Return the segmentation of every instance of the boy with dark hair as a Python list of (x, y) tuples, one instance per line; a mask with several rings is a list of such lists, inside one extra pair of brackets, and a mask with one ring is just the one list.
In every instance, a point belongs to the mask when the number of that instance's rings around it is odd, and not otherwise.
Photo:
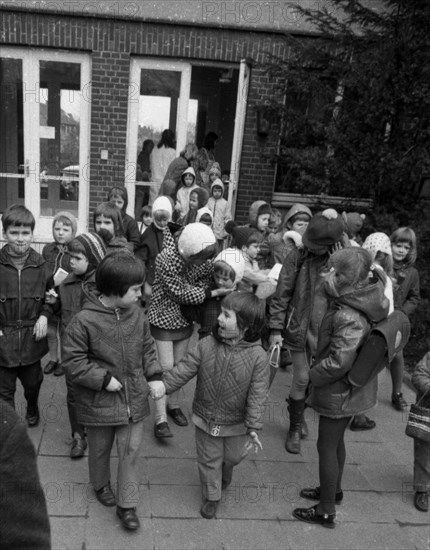
[(13, 406), (17, 377), (21, 381), (27, 403), (26, 421), (29, 427), (37, 426), (40, 418), (38, 406), (38, 398), (43, 376), (41, 368), (41, 359), (48, 351), (46, 336), (48, 319), (53, 309), (43, 301), (52, 274), (45, 260), (31, 246), (35, 224), (34, 215), (22, 205), (11, 205), (4, 213), (2, 219), (3, 232), (7, 243), (0, 251), (0, 397)]
[[(135, 531), (140, 525), (135, 509), (139, 497), (131, 498), (130, 487), (138, 487), (140, 482), (137, 461), (144, 431), (143, 420), (149, 413), (148, 396), (160, 390), (162, 371), (157, 361), (155, 344), (150, 332), (148, 321), (142, 308), (137, 305), (141, 295), (141, 288), (144, 278), (144, 267), (141, 261), (125, 251), (106, 256), (97, 268), (95, 277), (97, 290), (93, 292), (84, 290), (86, 301), (81, 311), (76, 314), (67, 329), (64, 345), (64, 363), (69, 376), (73, 380), (78, 419), (87, 429), (89, 449), (89, 473), (98, 501), (105, 506), (117, 506), (117, 514), (124, 528)], [(110, 483), (110, 456), (115, 437), (118, 451), (117, 491), (115, 496)]]

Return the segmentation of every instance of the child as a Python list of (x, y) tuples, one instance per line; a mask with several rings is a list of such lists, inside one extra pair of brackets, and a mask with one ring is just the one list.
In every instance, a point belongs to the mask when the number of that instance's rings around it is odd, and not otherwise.
[(327, 270), (327, 263), (333, 250), (339, 247), (344, 229), (342, 220), (335, 210), (328, 209), (313, 216), (303, 235), (303, 248), (295, 248), (287, 255), (279, 276), (276, 291), (270, 302), (270, 319), (269, 324), (271, 345), (284, 344), (289, 348), (293, 365), (293, 378), (289, 398), (290, 423), (285, 445), (287, 452), (294, 454), (300, 454), (301, 441), (307, 434), (307, 428), (304, 419), (305, 398), (309, 379), (309, 359), (314, 356), (321, 322), (327, 307), (327, 297), (322, 291), (323, 276)]
[(211, 228), (212, 228), (213, 220), (213, 216), (211, 210), (206, 206), (201, 207), (197, 212), (196, 218), (196, 222), (202, 223), (206, 225)]
[(234, 248), (238, 249), (242, 252), (245, 262), (245, 269), (242, 279), (238, 284), (238, 290), (252, 292), (256, 292), (259, 284), (270, 282), (268, 275), (268, 270), (260, 270), (259, 266), (256, 259), (258, 255), (260, 245), (263, 239), (262, 235), (255, 228), (246, 226), (238, 226), (233, 222), (229, 222), (226, 226), (226, 232), (231, 233), (233, 241), (232, 244)]
[(268, 227), (271, 213), (271, 205), (262, 200), (253, 202), (249, 209), (249, 226), (256, 229), (262, 235), (262, 239), (260, 243), (259, 251), (257, 257), (257, 261), (260, 269), (264, 269), (273, 267), (274, 263), (270, 253), (271, 249), (269, 239), (268, 239), (270, 232)]
[(273, 255), (275, 263), (283, 263), (287, 255), (292, 249), (303, 248), (302, 237), (313, 215), (307, 206), (297, 203), (295, 203), (286, 214), (283, 223), (282, 237), (281, 237), (280, 241), (275, 242), (273, 246)]
[[(390, 235), (391, 246), (394, 265), (393, 276), (394, 308), (403, 311), (409, 318), (414, 313), (420, 301), (420, 282), (418, 272), (414, 266), (417, 254), (416, 237), (415, 232), (409, 227), (400, 227)], [(403, 397), (401, 392), (404, 368), (404, 362), (403, 353), (398, 353), (390, 365), (393, 386), (392, 403), (395, 409), (401, 411), (407, 409), (407, 404)]]
[(275, 235), (280, 232), (280, 231), (282, 224), (282, 215), (280, 211), (276, 208), (272, 208), (271, 214), (270, 215), (268, 228), (270, 233), (274, 235)]
[[(414, 504), (417, 510), (424, 512), (428, 512), (428, 501), (430, 490), (430, 442), (414, 438), (414, 487), (415, 493), (414, 500)], [(416, 366), (412, 376), (412, 382), (417, 390), (417, 403), (426, 408), (430, 408), (430, 352), (428, 352)]]
[(371, 265), (371, 257), (367, 251), (358, 247), (350, 247), (333, 253), (328, 265), (333, 269), (325, 280), (324, 289), (331, 301), (329, 309), (323, 319), (314, 363), (310, 371), (311, 391), (309, 402), (311, 406), (319, 415), (318, 442), (320, 487), (303, 489), (300, 493), (301, 497), (319, 501), (317, 505), (307, 508), (296, 508), (292, 515), (299, 520), (331, 528), (335, 527), (335, 504), (342, 502), (343, 496), (341, 483), (345, 461), (345, 451), (344, 434), (351, 417), (355, 414), (363, 412), (375, 406), (377, 394), (377, 376), (361, 387), (354, 387), (348, 383), (346, 377), (356, 357), (357, 351), (369, 332), (372, 324), (386, 318), (388, 311), (388, 305), (383, 293), (383, 285), (378, 281), (374, 283), (369, 283), (369, 272)]
[[(216, 239), (211, 229), (202, 223), (193, 223), (184, 227), (174, 247), (165, 247), (158, 255), (155, 262), (155, 274), (148, 314), (152, 335), (155, 339), (159, 360), (164, 372), (172, 369), (186, 353), (193, 330), (193, 325), (182, 314), (180, 305), (187, 304), (195, 305), (202, 304), (206, 298), (227, 294), (225, 289), (211, 290), (213, 275), (213, 265), (211, 260), (217, 252)], [(178, 404), (179, 394), (170, 395), (168, 410), (165, 398), (156, 403), (154, 434), (157, 439), (173, 437), (167, 421), (167, 413), (178, 426), (188, 426), (188, 421)]]
[(107, 253), (123, 250), (133, 251), (133, 244), (128, 242), (124, 236), (121, 213), (115, 205), (116, 204), (108, 202), (109, 203), (100, 203), (94, 212), (93, 218), (95, 231), (105, 241), (107, 248)]
[[(384, 294), (388, 301), (390, 315), (394, 310), (394, 305), (393, 288), (391, 276), (393, 269), (393, 263), (391, 245), (388, 235), (382, 232), (376, 232), (368, 235), (363, 244), (363, 248), (369, 251), (373, 262), (372, 267), (377, 270), (384, 283)], [(362, 414), (354, 416), (349, 428), (353, 431), (363, 431), (373, 429), (376, 425), (375, 421)], [(393, 379), (393, 373), (391, 375)]]
[(142, 208), (142, 222), (140, 230), (141, 237), (146, 230), (151, 224), (153, 220), (152, 219), (152, 207), (148, 205), (147, 205)]
[[(212, 288), (224, 288), (233, 291), (242, 279), (245, 269), (245, 262), (243, 254), (236, 248), (229, 248), (220, 252), (214, 260), (213, 265), (213, 281)], [(198, 331), (199, 339), (203, 338), (211, 333), (221, 312), (221, 296), (215, 296), (204, 301), (203, 304), (195, 306), (181, 306), (181, 310), (185, 318), (193, 322), (197, 322), (200, 326)]]
[(225, 229), (225, 227), (228, 221), (232, 220), (231, 210), (227, 200), (223, 197), (224, 193), (224, 183), (218, 178), (211, 183), (211, 194), (207, 205), (213, 215), (213, 219), (212, 228), (217, 239), (218, 244), (221, 249), (224, 247), (224, 242), (228, 235)]
[[(44, 246), (42, 253), (43, 257), (49, 266), (54, 277), (54, 283), (56, 286), (62, 281), (57, 278), (60, 274), (59, 269), (64, 271), (63, 277), (71, 272), (70, 265), (70, 257), (67, 245), (73, 239), (76, 234), (77, 228), (77, 222), (75, 217), (68, 212), (60, 212), (54, 217), (52, 229), (53, 231), (54, 242)], [(59, 331), (59, 318), (53, 315), (48, 323), (48, 329), (47, 338), (49, 350), (49, 361), (44, 369), (44, 373), (49, 374), (54, 373), (55, 377), (63, 374), (63, 370), (61, 365)]]
[(182, 223), (188, 212), (189, 208), (189, 200), (191, 191), (197, 188), (195, 171), (192, 167), (188, 167), (183, 173), (181, 177), (181, 186), (177, 192), (175, 208), (176, 217), (175, 222)]
[(157, 256), (164, 247), (174, 247), (174, 241), (170, 230), (168, 224), (172, 217), (172, 206), (168, 197), (159, 196), (154, 202), (152, 207), (153, 217), (152, 223), (141, 237), (140, 245), (135, 254), (138, 258), (142, 260), (145, 266), (144, 301), (147, 308), (150, 302), (155, 274), (155, 261)]
[(221, 491), (231, 484), (234, 466), (243, 460), (252, 446), (256, 453), (262, 446), (257, 432), (262, 429), (264, 408), (269, 386), (269, 368), (267, 355), (261, 344), (260, 336), (264, 323), (264, 303), (251, 293), (233, 292), (223, 300), (215, 334), (200, 341), (175, 368), (165, 374), (164, 381), (167, 393), (176, 391), (197, 375), (197, 381), (193, 404), (193, 421), (195, 428), (198, 466), (204, 502), (200, 510), (201, 516), (209, 520), (215, 516), (221, 496)]
[[(98, 235), (87, 233), (74, 238), (68, 245), (71, 259), (71, 272), (59, 286), (58, 291), (58, 300), (53, 309), (60, 311), (61, 323), (61, 335), (63, 336), (74, 315), (82, 309), (84, 298), (84, 284), (86, 289), (95, 289), (95, 270), (106, 254), (106, 247), (104, 242)], [(83, 457), (87, 445), (84, 428), (77, 418), (73, 384), (69, 376), (66, 376), (67, 396), (67, 404), (72, 436), (72, 444), (69, 457), (76, 459)]]
[[(117, 515), (125, 529), (134, 530), (139, 529), (139, 520), (134, 509), (139, 497), (130, 498), (130, 487), (138, 487), (140, 483), (137, 461), (144, 431), (144, 418), (149, 415), (148, 397), (152, 389), (159, 387), (162, 373), (157, 361), (155, 345), (150, 333), (147, 319), (142, 308), (137, 306), (144, 277), (144, 267), (140, 261), (127, 252), (120, 252), (105, 257), (96, 270), (96, 292), (86, 292), (87, 301), (68, 326), (64, 346), (64, 364), (73, 383), (78, 419), (87, 428), (89, 452), (88, 462), (90, 479), (99, 502), (106, 506), (117, 506)], [(110, 457), (114, 439), (116, 439), (119, 460), (118, 464), (116, 496), (111, 490)]]
[(215, 162), (215, 164), (214, 162), (209, 170), (209, 183), (211, 186), (213, 182), (221, 178), (221, 172), (219, 164)]
[(14, 407), (14, 396), (16, 389), (16, 381), (18, 377), (24, 389), (24, 394), (27, 404), (26, 419), (29, 427), (37, 426), (40, 419), (38, 404), (38, 397), (43, 378), (41, 359), (48, 351), (46, 336), (48, 320), (52, 312), (52, 307), (43, 301), (52, 274), (46, 261), (31, 247), (35, 222), (33, 214), (24, 206), (15, 204), (6, 209), (2, 217), (3, 234), (7, 244), (0, 250), (0, 397)]
[(139, 246), (140, 238), (140, 234), (138, 224), (131, 216), (126, 213), (128, 202), (128, 193), (126, 187), (112, 187), (108, 194), (108, 202), (113, 203), (118, 208), (121, 213), (123, 235), (129, 244), (131, 243), (133, 252)]
[(188, 212), (183, 221), (183, 225), (188, 225), (189, 223), (193, 223), (197, 221), (196, 218), (199, 210), (206, 206), (209, 198), (209, 192), (204, 188), (200, 187), (196, 187), (190, 191), (189, 196), (189, 208)]

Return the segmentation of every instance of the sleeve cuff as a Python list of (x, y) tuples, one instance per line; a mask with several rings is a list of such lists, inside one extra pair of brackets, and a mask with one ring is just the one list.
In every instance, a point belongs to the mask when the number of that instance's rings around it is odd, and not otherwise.
[(107, 373), (104, 377), (103, 383), (102, 385), (102, 389), (105, 389), (109, 384), (112, 378), (112, 375), (109, 373)]
[(148, 383), (149, 382), (154, 381), (163, 381), (163, 374), (161, 373), (157, 373), (147, 378)]

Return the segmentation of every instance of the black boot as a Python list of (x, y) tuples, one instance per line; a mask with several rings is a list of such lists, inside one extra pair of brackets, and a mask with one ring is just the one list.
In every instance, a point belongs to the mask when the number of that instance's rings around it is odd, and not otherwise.
[(285, 445), (287, 452), (294, 454), (300, 454), (300, 449), (301, 429), (305, 405), (305, 399), (296, 400), (290, 397), (289, 402), (290, 425)]

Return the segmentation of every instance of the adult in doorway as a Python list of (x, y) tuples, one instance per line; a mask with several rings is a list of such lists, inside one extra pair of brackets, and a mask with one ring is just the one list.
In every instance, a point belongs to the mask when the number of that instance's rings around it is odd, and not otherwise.
[(153, 150), (150, 156), (151, 178), (152, 184), (150, 191), (149, 203), (151, 206), (155, 199), (158, 195), (159, 189), (169, 166), (176, 156), (176, 148), (175, 135), (173, 131), (169, 129), (165, 129), (162, 133), (162, 137), (157, 145)]
[(197, 147), (193, 142), (189, 142), (181, 152), (179, 156), (172, 161), (169, 166), (163, 180), (163, 184), (167, 180), (171, 180), (176, 183), (177, 189), (181, 181), (181, 177), (185, 170), (190, 166), (195, 168), (194, 164), (197, 158), (199, 151)]
[(216, 164), (219, 165), (216, 161), (215, 156), (215, 149), (219, 137), (215, 132), (211, 131), (206, 134), (204, 139), (203, 146), (200, 148), (197, 159), (197, 168), (196, 172), (198, 185), (210, 190), (209, 170)]

